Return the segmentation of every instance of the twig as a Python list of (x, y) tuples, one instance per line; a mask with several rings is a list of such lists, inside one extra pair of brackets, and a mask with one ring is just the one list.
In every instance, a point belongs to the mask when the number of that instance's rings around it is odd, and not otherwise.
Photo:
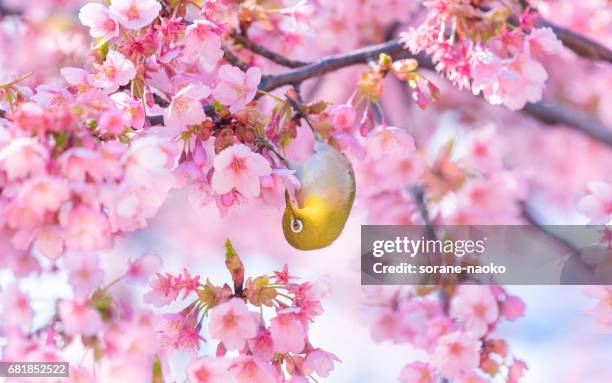
[(263, 46), (256, 43), (251, 40), (246, 36), (235, 30), (234, 30), (229, 34), (235, 41), (251, 51), (276, 63), (282, 66), (290, 68), (296, 68), (304, 66), (309, 64), (308, 62), (304, 62), (290, 59), (284, 56), (274, 52)]
[(413, 56), (403, 46), (397, 39), (394, 39), (382, 44), (374, 45), (343, 54), (325, 57), (315, 62), (278, 75), (269, 76), (259, 84), (259, 89), (268, 92), (283, 86), (297, 84), (314, 77), (318, 77), (342, 68), (358, 64), (366, 64), (371, 60), (376, 60), (381, 53), (385, 53), (396, 59), (404, 58)]
[(241, 70), (246, 72), (249, 68), (249, 65), (236, 56), (230, 49), (224, 46), (223, 45), (222, 49), (224, 53), (224, 59), (227, 61), (231, 64), (241, 69)]

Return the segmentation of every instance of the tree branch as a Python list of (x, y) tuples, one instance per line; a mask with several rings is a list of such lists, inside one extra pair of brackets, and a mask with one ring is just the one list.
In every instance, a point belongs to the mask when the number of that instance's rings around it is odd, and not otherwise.
[(261, 45), (257, 44), (251, 40), (246, 36), (235, 30), (230, 31), (230, 37), (234, 39), (238, 43), (249, 50), (282, 66), (290, 68), (296, 68), (304, 66), (310, 64), (302, 61), (294, 60), (290, 59), (284, 56), (274, 52)]
[(612, 130), (599, 120), (587, 113), (575, 109), (559, 106), (544, 102), (528, 103), (522, 111), (527, 114), (545, 124), (550, 125), (562, 124), (575, 129), (598, 141), (612, 147)]
[(545, 27), (550, 27), (567, 48), (573, 51), (579, 56), (593, 60), (604, 61), (612, 64), (612, 51), (605, 46), (597, 42), (577, 33), (565, 28), (557, 26), (545, 20), (540, 23)]
[(241, 69), (241, 70), (245, 72), (249, 69), (249, 65), (236, 56), (230, 49), (222, 45), (222, 49), (224, 54), (224, 59), (232, 65), (237, 67)]
[(372, 60), (377, 60), (379, 55), (383, 53), (390, 55), (394, 59), (413, 57), (396, 38), (382, 44), (374, 45), (359, 49), (348, 53), (325, 57), (315, 62), (278, 75), (269, 76), (259, 85), (259, 89), (268, 92), (283, 86), (289, 85), (298, 84), (310, 78), (322, 76), (326, 74), (342, 68), (358, 64), (366, 64)]
[(15, 10), (7, 8), (2, 0), (0, 0), (0, 18), (2, 18), (8, 16), (21, 16), (22, 12), (18, 10)]

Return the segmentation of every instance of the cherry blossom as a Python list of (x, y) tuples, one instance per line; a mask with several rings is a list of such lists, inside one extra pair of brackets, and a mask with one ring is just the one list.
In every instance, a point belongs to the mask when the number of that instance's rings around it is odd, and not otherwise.
[(259, 177), (270, 175), (272, 171), (268, 161), (265, 160), (261, 155), (254, 153), (246, 146), (242, 144), (237, 144), (225, 149), (214, 158), (214, 171), (212, 181), (212, 186), (215, 191), (220, 194), (224, 194), (229, 192), (234, 188), (246, 198), (250, 198), (257, 197), (260, 192), (260, 182)]
[(282, 353), (292, 352), (293, 353), (299, 353), (304, 349), (306, 332), (303, 325), (293, 313), (281, 313), (270, 321), (270, 331), (275, 351)]
[(210, 357), (200, 357), (202, 358), (195, 359), (191, 361), (187, 369), (187, 375), (190, 383), (232, 383), (236, 382), (234, 376), (228, 372), (229, 363), (226, 359)]
[(109, 51), (103, 64), (98, 68), (98, 72), (93, 77), (93, 82), (96, 86), (102, 88), (107, 93), (113, 93), (121, 86), (127, 85), (136, 75), (136, 70), (134, 64), (118, 51)]
[(249, 68), (245, 73), (238, 68), (230, 65), (222, 65), (218, 72), (221, 82), (217, 85), (213, 91), (213, 96), (220, 102), (229, 106), (230, 112), (235, 113), (242, 109), (254, 98), (257, 91), (257, 86), (261, 80), (262, 75), (260, 69), (256, 67)]
[(407, 133), (403, 130), (396, 127), (386, 126), (380, 126), (368, 133), (366, 148), (369, 156), (374, 159), (379, 159), (384, 156), (393, 159), (398, 159), (409, 156), (415, 149), (414, 139)]
[(450, 379), (457, 378), (479, 366), (479, 352), (482, 342), (461, 332), (453, 332), (441, 337), (431, 357), (431, 364), (434, 368), (438, 369), (441, 375)]
[(333, 370), (335, 362), (340, 362), (340, 359), (333, 354), (327, 352), (320, 349), (316, 349), (309, 353), (304, 361), (304, 370), (309, 374), (314, 372), (321, 377), (325, 378), (325, 377), (329, 376), (331, 370)]
[(87, 336), (91, 336), (97, 333), (102, 326), (102, 322), (99, 313), (85, 301), (68, 301), (64, 300), (59, 303), (59, 314), (63, 324), (65, 333), (72, 336), (80, 335)]
[(220, 340), (228, 350), (239, 349), (243, 347), (246, 340), (255, 336), (257, 332), (257, 318), (254, 313), (249, 311), (245, 303), (240, 299), (234, 298), (229, 301), (220, 305), (213, 309), (209, 325), (209, 333), (211, 338)]
[(113, 17), (123, 26), (128, 29), (137, 30), (150, 24), (158, 15), (161, 9), (161, 4), (155, 0), (115, 0), (110, 5), (109, 9)]
[(164, 123), (171, 131), (176, 136), (187, 129), (189, 125), (196, 125), (207, 119), (200, 101), (209, 96), (210, 92), (208, 86), (193, 84), (189, 84), (179, 91), (172, 100), (169, 107), (164, 112)]
[(593, 317), (601, 330), (608, 333), (612, 332), (612, 305), (610, 304), (612, 301), (612, 291), (610, 286), (590, 286), (585, 288), (585, 293), (591, 297), (599, 300), (595, 307), (590, 309), (590, 313)]
[(489, 288), (472, 285), (460, 286), (451, 303), (450, 314), (465, 322), (466, 330), (475, 337), (479, 337), (485, 334), (488, 329), (488, 325), (496, 321), (498, 317), (498, 306), (497, 302)]
[(399, 379), (400, 383), (434, 383), (435, 381), (434, 375), (433, 373), (427, 364), (420, 362), (413, 362), (408, 364), (401, 370)]
[(66, 268), (69, 270), (69, 280), (77, 294), (85, 295), (91, 292), (102, 283), (103, 277), (103, 273), (99, 266), (99, 258), (97, 254), (93, 253), (87, 254), (83, 254), (75, 252), (69, 252), (63, 257)]
[(588, 184), (589, 194), (582, 198), (578, 203), (578, 210), (589, 218), (593, 224), (606, 224), (612, 217), (612, 184), (600, 181), (593, 181)]
[(207, 20), (195, 20), (193, 24), (189, 25), (186, 29), (184, 39), (185, 47), (183, 51), (183, 55), (187, 60), (192, 61), (198, 60), (208, 70), (214, 68), (218, 62), (223, 56), (223, 52), (221, 48), (221, 40), (217, 32), (219, 27)]
[(112, 17), (108, 9), (101, 4), (89, 3), (82, 7), (79, 13), (79, 18), (82, 24), (90, 28), (90, 33), (92, 37), (104, 40), (109, 40), (119, 34), (119, 25)]

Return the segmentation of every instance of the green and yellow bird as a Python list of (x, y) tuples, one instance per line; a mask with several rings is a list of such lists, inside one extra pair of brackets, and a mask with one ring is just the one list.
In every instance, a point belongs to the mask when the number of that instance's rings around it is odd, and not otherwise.
[(314, 154), (307, 159), (297, 170), (296, 175), (301, 183), (301, 187), (296, 194), (296, 203), (292, 199), (286, 191), (286, 206), (282, 220), (282, 224), (285, 237), (291, 246), (301, 250), (312, 250), (327, 247), (339, 236), (344, 227), (354, 202), (356, 186), (354, 174), (351, 164), (345, 156), (334, 148), (324, 143), (317, 142)]

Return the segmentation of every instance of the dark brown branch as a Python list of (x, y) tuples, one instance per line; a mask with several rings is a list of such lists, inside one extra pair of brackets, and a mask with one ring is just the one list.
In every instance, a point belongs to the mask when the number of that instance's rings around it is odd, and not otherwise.
[(18, 10), (10, 9), (5, 6), (3, 1), (1, 0), (0, 1), (0, 18), (2, 18), (8, 16), (21, 16), (22, 12), (23, 11)]
[(230, 49), (224, 46), (223, 45), (222, 49), (224, 53), (224, 59), (227, 61), (232, 65), (237, 67), (246, 72), (249, 68), (249, 65), (236, 56)]
[(397, 39), (382, 44), (374, 45), (359, 49), (348, 53), (325, 57), (315, 62), (281, 74), (267, 77), (259, 86), (259, 90), (270, 91), (288, 85), (298, 84), (310, 78), (322, 76), (326, 74), (342, 68), (358, 64), (366, 64), (372, 60), (377, 60), (379, 55), (383, 53), (390, 55), (394, 59), (406, 58), (412, 56)]
[(557, 26), (545, 20), (541, 24), (546, 27), (551, 27), (559, 39), (563, 42), (564, 46), (570, 49), (580, 56), (588, 59), (612, 63), (612, 51), (603, 45), (582, 35), (565, 28)]
[(562, 124), (575, 129), (598, 141), (612, 147), (612, 130), (600, 121), (589, 114), (572, 108), (563, 107), (544, 102), (528, 103), (522, 111), (527, 114), (545, 124), (550, 125)]
[(290, 59), (284, 56), (274, 52), (261, 45), (257, 44), (251, 40), (246, 36), (235, 30), (230, 33), (230, 36), (238, 43), (249, 50), (282, 66), (290, 68), (296, 68), (304, 66), (310, 63)]

